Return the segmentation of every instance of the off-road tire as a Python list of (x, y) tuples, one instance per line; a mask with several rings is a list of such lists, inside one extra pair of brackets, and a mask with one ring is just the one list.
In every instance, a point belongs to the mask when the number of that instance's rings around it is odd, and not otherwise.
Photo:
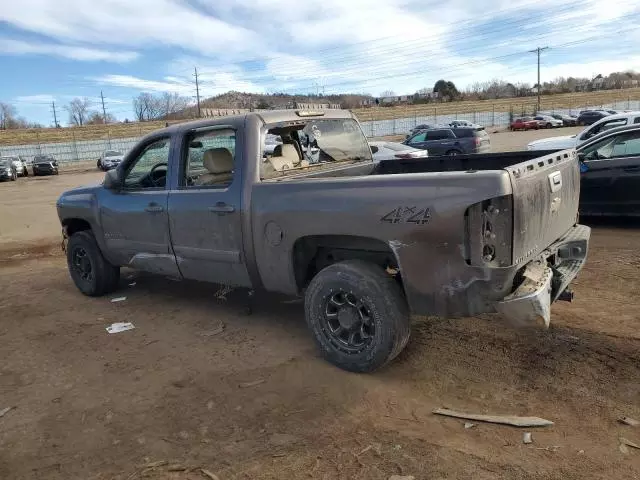
[[(120, 275), (120, 268), (109, 263), (103, 256), (92, 232), (84, 230), (73, 234), (69, 239), (67, 246), (67, 262), (70, 275), (77, 288), (84, 294), (88, 296), (101, 296), (110, 293), (115, 290), (118, 286)], [(83, 279), (80, 274), (74, 267), (74, 252), (81, 248), (86, 254), (87, 259), (90, 262), (92, 274), (91, 279)]]
[[(359, 260), (350, 260), (333, 264), (320, 271), (311, 281), (305, 294), (305, 313), (307, 323), (322, 354), (327, 361), (347, 371), (363, 373), (371, 372), (380, 368), (394, 359), (406, 347), (410, 334), (410, 317), (406, 300), (399, 283), (382, 268), (374, 264)], [(368, 317), (374, 329), (369, 342), (361, 351), (349, 352), (339, 346), (329, 330), (325, 317), (330, 301), (341, 292), (351, 295), (368, 308)]]

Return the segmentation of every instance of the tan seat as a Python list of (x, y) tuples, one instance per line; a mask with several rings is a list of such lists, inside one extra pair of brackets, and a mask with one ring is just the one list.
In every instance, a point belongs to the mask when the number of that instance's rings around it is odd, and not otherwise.
[(294, 145), (292, 144), (282, 144), (275, 147), (273, 155), (269, 160), (276, 171), (280, 171), (292, 169), (300, 164), (300, 157)]
[(225, 148), (214, 148), (206, 150), (203, 154), (203, 167), (209, 172), (199, 176), (195, 181), (195, 185), (201, 186), (225, 184), (231, 183), (233, 176), (233, 157), (230, 151)]

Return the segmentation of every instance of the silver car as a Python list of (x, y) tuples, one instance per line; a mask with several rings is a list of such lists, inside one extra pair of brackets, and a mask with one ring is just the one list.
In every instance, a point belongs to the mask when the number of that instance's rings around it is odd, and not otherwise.
[(111, 150), (106, 150), (101, 156), (98, 160), (97, 164), (98, 168), (104, 171), (107, 171), (117, 167), (124, 158), (124, 156), (122, 152)]
[(6, 161), (9, 160), (15, 169), (17, 176), (28, 176), (27, 166), (25, 162), (18, 156), (7, 156), (1, 158)]

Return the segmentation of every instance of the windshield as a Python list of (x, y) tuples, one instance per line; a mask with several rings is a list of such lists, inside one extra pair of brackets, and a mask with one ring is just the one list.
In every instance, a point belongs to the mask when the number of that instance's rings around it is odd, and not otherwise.
[(303, 124), (273, 128), (268, 131), (269, 134), (277, 135), (281, 137), (283, 144), (274, 151), (274, 156), (263, 159), (261, 174), (262, 179), (274, 178), (283, 176), (286, 171), (312, 168), (317, 167), (362, 162), (372, 162), (371, 151), (368, 143), (357, 122), (350, 119), (315, 119)]
[(113, 157), (122, 156), (122, 153), (117, 151), (106, 151), (104, 155), (106, 157)]

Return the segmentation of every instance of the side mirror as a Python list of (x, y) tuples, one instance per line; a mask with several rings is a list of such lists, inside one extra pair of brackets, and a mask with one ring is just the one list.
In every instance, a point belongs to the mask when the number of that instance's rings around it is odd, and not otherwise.
[(105, 178), (103, 184), (104, 188), (115, 191), (119, 191), (122, 186), (122, 180), (119, 171), (119, 167), (114, 169), (110, 170), (105, 174)]
[(374, 154), (378, 153), (379, 149), (380, 148), (376, 146), (372, 146), (370, 147), (372, 154)]

